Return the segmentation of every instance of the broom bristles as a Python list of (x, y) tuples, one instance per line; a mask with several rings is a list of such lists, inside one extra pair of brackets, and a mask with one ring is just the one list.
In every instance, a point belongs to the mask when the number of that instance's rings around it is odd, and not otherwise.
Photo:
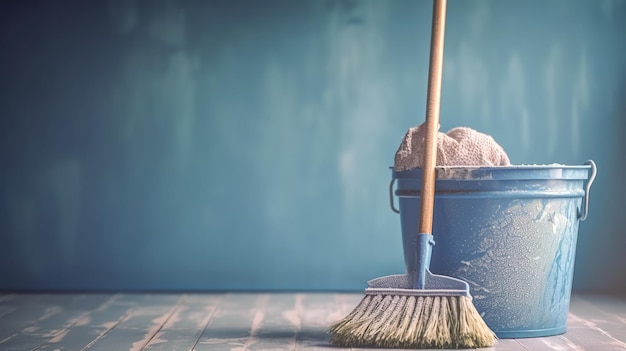
[(367, 295), (348, 316), (332, 325), (329, 330), (331, 343), (337, 346), (346, 347), (424, 348), (479, 348), (493, 346), (496, 341), (496, 336), (485, 323), (469, 298), (465, 296), (413, 296), (391, 295)]

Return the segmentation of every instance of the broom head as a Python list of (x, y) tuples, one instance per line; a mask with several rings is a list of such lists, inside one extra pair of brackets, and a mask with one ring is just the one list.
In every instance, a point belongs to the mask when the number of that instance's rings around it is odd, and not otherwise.
[(417, 234), (414, 242), (417, 255), (411, 255), (411, 264), (407, 265), (408, 274), (386, 276), (369, 281), (365, 296), (357, 307), (343, 319), (333, 324), (329, 330), (331, 343), (337, 346), (350, 347), (423, 348), (477, 348), (493, 346), (497, 338), (484, 321), (472, 303), (468, 284), (460, 279), (434, 274), (429, 271), (431, 247), (434, 243), (431, 235)]

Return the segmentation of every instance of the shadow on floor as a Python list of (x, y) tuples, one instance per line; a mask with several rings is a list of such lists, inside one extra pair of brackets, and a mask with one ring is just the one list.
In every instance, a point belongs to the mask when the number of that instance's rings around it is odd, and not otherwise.
[(313, 346), (331, 346), (329, 340), (329, 336), (325, 328), (307, 328), (300, 330), (288, 329), (277, 327), (275, 330), (267, 327), (251, 334), (251, 330), (246, 330), (234, 328), (225, 328), (213, 327), (204, 333), (202, 338), (209, 338), (215, 340), (228, 340), (239, 339), (242, 341), (251, 338), (262, 340), (271, 340), (279, 342), (292, 340), (296, 340), (300, 344), (304, 343)]

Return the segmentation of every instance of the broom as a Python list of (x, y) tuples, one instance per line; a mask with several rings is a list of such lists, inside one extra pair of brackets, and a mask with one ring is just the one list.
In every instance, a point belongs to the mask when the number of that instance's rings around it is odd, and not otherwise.
[(496, 336), (485, 323), (472, 303), (468, 283), (455, 278), (433, 274), (429, 270), (433, 242), (432, 237), (437, 136), (439, 125), (439, 117), (445, 22), (446, 0), (434, 0), (426, 118), (426, 131), (421, 196), (420, 230), (410, 239), (415, 250), (406, 255), (407, 274), (387, 276), (369, 281), (362, 301), (348, 316), (332, 325), (329, 330), (331, 344), (338, 346), (349, 347), (430, 348), (475, 348), (493, 346), (496, 341)]

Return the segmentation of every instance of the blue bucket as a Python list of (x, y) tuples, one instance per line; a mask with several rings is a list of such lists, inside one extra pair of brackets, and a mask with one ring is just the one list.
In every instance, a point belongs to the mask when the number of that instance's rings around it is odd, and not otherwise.
[[(474, 305), (490, 328), (501, 338), (543, 337), (565, 333), (571, 292), (575, 253), (579, 222), (587, 217), (589, 190), (595, 176), (596, 168), (592, 160), (579, 166), (550, 165), (493, 167), (437, 167), (433, 232), (435, 243), (430, 267), (432, 272), (462, 279), (469, 283)], [(405, 257), (411, 249), (405, 239), (418, 231), (420, 206), (421, 169), (393, 171), (390, 189), (391, 208), (400, 215)], [(394, 183), (397, 183), (395, 193), (399, 198), (399, 211), (395, 208), (393, 194)]]

